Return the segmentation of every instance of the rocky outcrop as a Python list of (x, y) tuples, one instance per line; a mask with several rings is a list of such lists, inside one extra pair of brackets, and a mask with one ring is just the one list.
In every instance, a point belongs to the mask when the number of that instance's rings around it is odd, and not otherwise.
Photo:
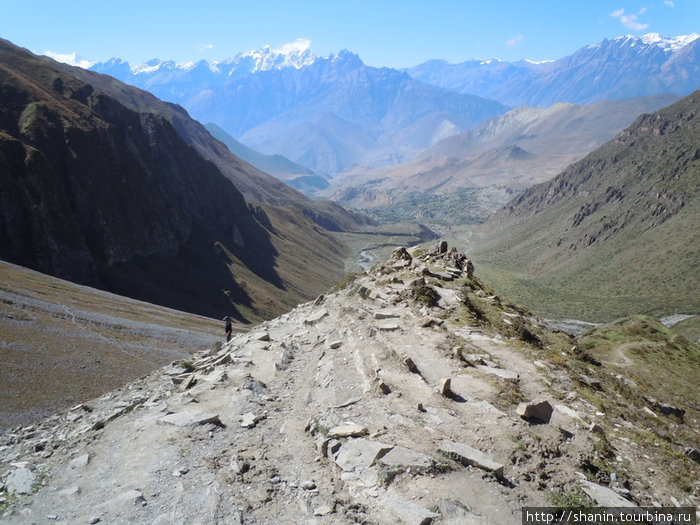
[[(6, 524), (40, 521), (51, 515), (64, 522), (147, 523), (296, 523), (314, 520), (320, 524), (371, 523), (521, 523), (521, 506), (544, 506), (556, 498), (593, 498), (589, 501), (639, 505), (677, 501), (693, 506), (696, 497), (665, 482), (672, 469), (696, 464), (681, 454), (670, 467), (653, 447), (640, 447), (624, 430), (630, 421), (605, 418), (599, 409), (578, 396), (563, 357), (575, 359), (568, 336), (549, 331), (541, 321), (520, 311), (522, 322), (544, 342), (540, 347), (517, 339), (507, 323), (498, 326), (484, 320), (516, 314), (504, 299), (498, 305), (477, 278), (455, 273), (450, 280), (432, 277), (423, 281), (438, 296), (435, 305), (425, 305), (411, 293), (411, 285), (428, 265), (448, 274), (444, 256), (413, 254), (411, 266), (385, 273), (391, 264), (378, 265), (338, 292), (328, 294), (194, 356), (186, 372), (179, 362), (104, 396), (57, 415), (38, 425), (13, 429), (0, 437), (0, 485), (18, 487), (22, 479), (32, 479), (28, 495), (17, 492), (0, 516)], [(516, 407), (523, 399), (538, 399), (544, 396), (558, 399), (548, 423), (533, 425), (521, 418)], [(464, 286), (482, 316), (478, 317), (464, 305)], [(519, 371), (517, 383), (487, 369)], [(440, 317), (442, 325), (422, 326), (424, 316)], [(379, 328), (386, 320), (398, 323), (396, 330), (384, 331)], [(396, 311), (399, 317), (384, 319), (374, 313)], [(445, 378), (449, 378), (449, 395), (445, 395)], [(650, 467), (656, 484), (650, 489)]]

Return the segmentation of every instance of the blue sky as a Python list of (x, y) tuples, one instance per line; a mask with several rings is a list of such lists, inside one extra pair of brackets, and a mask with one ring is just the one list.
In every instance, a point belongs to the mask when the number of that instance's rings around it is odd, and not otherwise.
[(36, 53), (52, 52), (92, 61), (103, 61), (116, 56), (137, 64), (153, 58), (172, 59), (180, 62), (203, 59), (220, 60), (266, 45), (277, 47), (300, 38), (311, 40), (313, 52), (321, 56), (347, 49), (360, 55), (364, 62), (373, 66), (408, 67), (432, 58), (458, 62), (474, 58), (498, 58), (511, 61), (523, 58), (541, 60), (561, 58), (588, 44), (627, 34), (640, 35), (652, 32), (668, 37), (700, 31), (700, 0), (599, 1), (595, 0), (510, 0), (431, 0), (352, 0), (347, 2), (308, 0), (304, 2), (270, 0), (248, 1), (163, 1), (149, 0), (91, 1), (0, 0), (0, 36)]

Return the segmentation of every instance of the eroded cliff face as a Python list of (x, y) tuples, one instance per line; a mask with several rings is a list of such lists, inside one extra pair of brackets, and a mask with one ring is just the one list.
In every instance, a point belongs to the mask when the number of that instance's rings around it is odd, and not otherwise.
[[(185, 143), (167, 120), (159, 115), (132, 111), (114, 99), (32, 55), (2, 41), (0, 53), (0, 258), (80, 283), (94, 285), (183, 309), (211, 314), (231, 310), (229, 303), (251, 301), (236, 283), (225, 261), (214, 246), (218, 242), (230, 253), (251, 263), (252, 271), (275, 285), (279, 279), (272, 268), (274, 252), (268, 233), (251, 212), (241, 193), (213, 165)], [(165, 298), (177, 287), (199, 291), (205, 285), (200, 302), (210, 302), (209, 308), (185, 299)], [(169, 290), (148, 294), (147, 289), (160, 284), (165, 272), (171, 273)], [(205, 283), (207, 273), (217, 282)]]

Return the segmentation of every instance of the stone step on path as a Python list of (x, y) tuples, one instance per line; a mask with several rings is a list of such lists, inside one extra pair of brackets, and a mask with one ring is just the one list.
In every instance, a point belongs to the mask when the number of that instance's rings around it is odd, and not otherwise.
[(432, 524), (434, 520), (440, 517), (440, 514), (432, 511), (419, 504), (400, 498), (393, 498), (389, 497), (384, 501), (384, 505), (395, 517), (399, 519), (401, 523), (408, 525), (428, 525)]
[(581, 481), (582, 490), (597, 503), (601, 506), (606, 507), (623, 507), (636, 508), (637, 505), (627, 500), (611, 489), (586, 480)]
[(335, 462), (342, 470), (347, 472), (352, 471), (360, 467), (371, 467), (392, 449), (394, 445), (369, 440), (364, 438), (354, 438), (346, 441), (342, 444), (340, 450), (335, 458)]
[(427, 455), (401, 446), (395, 446), (382, 457), (378, 460), (379, 464), (390, 467), (407, 469), (410, 468), (420, 470), (428, 470), (435, 466), (435, 461)]
[(484, 453), (466, 444), (444, 440), (439, 447), (437, 451), (455, 460), (464, 465), (474, 466), (481, 469), (494, 473), (499, 479), (503, 478), (504, 470), (504, 466), (493, 459)]

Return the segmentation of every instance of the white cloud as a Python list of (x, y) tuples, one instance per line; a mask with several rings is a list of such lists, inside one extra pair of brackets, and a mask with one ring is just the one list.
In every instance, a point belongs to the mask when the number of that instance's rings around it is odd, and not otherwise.
[(664, 3), (666, 5), (673, 8), (674, 6), (675, 8), (675, 3), (671, 0), (665, 0)]
[(198, 51), (202, 52), (203, 51), (210, 50), (214, 48), (214, 45), (212, 44), (202, 44), (198, 46)]
[(646, 7), (642, 7), (639, 12), (639, 16), (640, 15), (644, 14), (647, 10), (647, 8)]
[(312, 41), (307, 38), (299, 38), (294, 42), (284, 44), (278, 48), (273, 50), (281, 54), (285, 54), (302, 53), (307, 50), (310, 49)]
[(505, 43), (507, 46), (512, 47), (517, 45), (523, 41), (523, 36), (524, 35), (520, 34), (508, 40)]
[(65, 63), (70, 65), (79, 67), (87, 69), (93, 65), (93, 63), (85, 59), (79, 59), (76, 52), (65, 54), (57, 53), (50, 51), (44, 51), (44, 55), (49, 57), (59, 62)]
[[(649, 27), (649, 24), (644, 24), (639, 22), (636, 14), (632, 14), (626, 15), (624, 9), (619, 9), (610, 13), (610, 16), (614, 18), (618, 18), (623, 25), (627, 28), (636, 31), (640, 31), (645, 29)], [(647, 8), (642, 8), (639, 14), (644, 14)]]

